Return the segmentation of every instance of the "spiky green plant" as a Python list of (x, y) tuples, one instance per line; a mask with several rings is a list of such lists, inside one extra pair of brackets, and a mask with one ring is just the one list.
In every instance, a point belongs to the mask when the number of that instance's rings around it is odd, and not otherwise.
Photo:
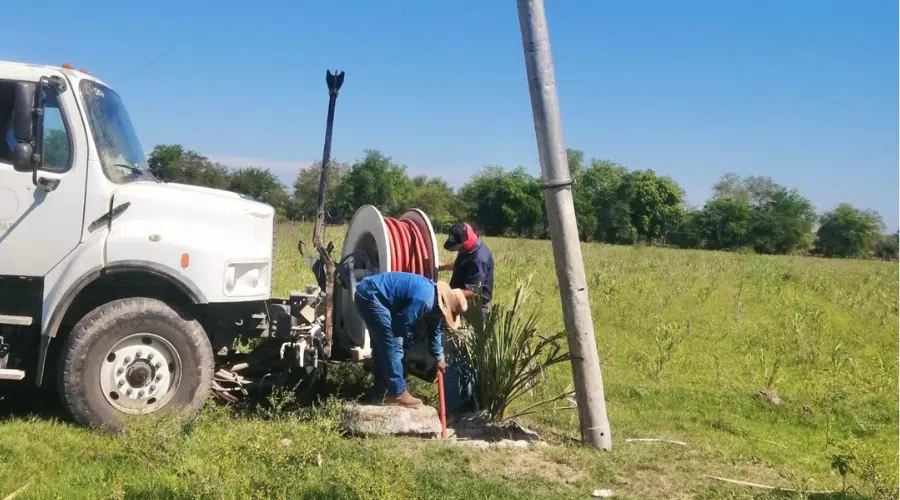
[[(458, 352), (458, 364), (465, 375), (474, 381), (475, 389), (474, 396), (476, 409), (485, 412), (490, 420), (496, 422), (504, 420), (507, 410), (512, 403), (532, 390), (550, 366), (570, 360), (570, 353), (564, 349), (565, 331), (546, 336), (538, 333), (536, 308), (527, 314), (522, 309), (530, 294), (530, 277), (525, 281), (519, 283), (511, 306), (493, 303), (485, 316), (481, 314), (481, 300), (477, 298), (466, 314), (468, 328), (452, 332), (450, 337)], [(529, 406), (517, 414), (521, 415), (538, 407), (570, 396), (573, 391), (567, 390), (561, 394)]]

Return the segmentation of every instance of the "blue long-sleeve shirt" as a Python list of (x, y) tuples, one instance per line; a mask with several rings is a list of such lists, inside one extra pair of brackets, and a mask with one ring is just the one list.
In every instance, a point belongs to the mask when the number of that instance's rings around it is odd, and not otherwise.
[(469, 252), (461, 253), (456, 257), (449, 285), (453, 288), (467, 288), (479, 293), (478, 286), (481, 286), (480, 293), (483, 306), (487, 306), (491, 303), (494, 278), (494, 263), (492, 253), (479, 237), (476, 244)]
[(441, 324), (441, 315), (437, 302), (436, 284), (429, 279), (416, 274), (403, 272), (385, 272), (366, 277), (357, 284), (357, 292), (361, 288), (370, 290), (381, 303), (391, 312), (394, 335), (401, 336), (407, 341), (413, 339), (416, 323), (422, 319), (425, 324), (425, 331), (429, 341), (429, 353), (438, 361), (443, 361), (443, 350)]

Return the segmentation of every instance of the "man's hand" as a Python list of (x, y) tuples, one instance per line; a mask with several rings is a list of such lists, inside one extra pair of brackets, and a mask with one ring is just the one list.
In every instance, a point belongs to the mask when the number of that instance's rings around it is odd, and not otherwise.
[(451, 261), (449, 262), (443, 263), (439, 265), (438, 269), (440, 270), (438, 271), (449, 271), (453, 270), (455, 263), (455, 261)]
[(447, 365), (446, 365), (445, 361), (441, 360), (443, 361), (438, 362), (436, 366), (438, 371), (442, 374), (446, 372)]

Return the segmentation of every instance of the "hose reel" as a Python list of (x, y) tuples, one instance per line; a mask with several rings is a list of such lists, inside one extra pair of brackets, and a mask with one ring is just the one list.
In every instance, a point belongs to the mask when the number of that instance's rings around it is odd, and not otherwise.
[(373, 205), (364, 205), (357, 210), (352, 218), (346, 234), (341, 254), (340, 277), (345, 286), (335, 289), (336, 294), (341, 340), (349, 349), (354, 360), (360, 360), (371, 356), (369, 337), (365, 324), (358, 314), (353, 303), (355, 284), (367, 276), (381, 272), (396, 271), (415, 273), (436, 281), (438, 276), (439, 254), (437, 239), (432, 225), (426, 214), (420, 209), (409, 209), (399, 218), (384, 217)]

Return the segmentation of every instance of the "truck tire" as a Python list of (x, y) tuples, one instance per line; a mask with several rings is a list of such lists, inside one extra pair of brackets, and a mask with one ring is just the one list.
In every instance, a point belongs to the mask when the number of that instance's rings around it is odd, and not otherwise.
[(61, 352), (59, 384), (63, 404), (76, 421), (84, 425), (114, 432), (119, 431), (126, 415), (138, 415), (178, 409), (191, 417), (204, 406), (210, 391), (214, 367), (212, 348), (207, 335), (197, 320), (175, 310), (162, 301), (148, 298), (125, 298), (99, 306), (81, 319), (75, 326)]

